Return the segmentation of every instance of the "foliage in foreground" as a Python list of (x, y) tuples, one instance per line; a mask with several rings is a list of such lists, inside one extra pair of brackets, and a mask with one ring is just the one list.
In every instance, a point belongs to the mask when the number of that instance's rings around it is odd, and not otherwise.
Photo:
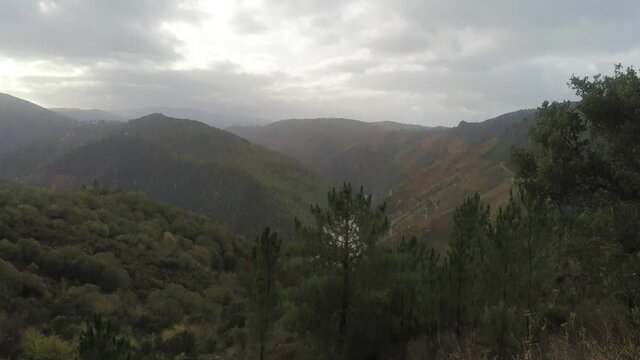
[[(236, 272), (241, 268), (247, 253), (243, 241), (205, 218), (158, 202), (140, 194), (106, 191), (95, 187), (73, 192), (16, 188), (0, 190), (0, 355), (37, 359), (69, 359), (64, 355), (71, 349), (83, 358), (96, 358), (90, 351), (96, 351), (105, 359), (123, 358), (117, 348), (129, 347), (135, 358), (171, 358), (184, 352), (215, 353), (232, 347), (241, 340), (237, 335), (244, 324), (244, 287), (238, 285)], [(96, 314), (108, 320), (91, 320)]]

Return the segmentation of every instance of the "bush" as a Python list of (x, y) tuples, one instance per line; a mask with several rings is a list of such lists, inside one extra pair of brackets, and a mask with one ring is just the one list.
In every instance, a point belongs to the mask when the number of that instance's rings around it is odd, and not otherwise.
[(46, 294), (46, 287), (40, 278), (37, 276), (28, 272), (21, 272), (13, 265), (3, 260), (0, 260), (0, 294), (8, 297), (7, 301), (12, 295), (33, 296), (42, 296)]
[(56, 336), (46, 336), (32, 329), (26, 331), (22, 339), (21, 344), (22, 356), (19, 358), (26, 360), (67, 360), (75, 358), (75, 350), (72, 345)]
[(195, 353), (196, 342), (195, 335), (184, 326), (182, 325), (178, 325), (166, 330), (162, 334), (162, 341), (160, 346), (163, 352), (171, 357), (175, 357), (181, 354), (185, 356), (191, 356)]
[(44, 250), (40, 244), (36, 241), (32, 239), (20, 239), (17, 244), (21, 251), (23, 257), (25, 261), (34, 263), (38, 264), (42, 260), (42, 256), (44, 252)]
[(9, 261), (22, 261), (22, 254), (20, 248), (15, 244), (6, 239), (0, 240), (0, 258)]

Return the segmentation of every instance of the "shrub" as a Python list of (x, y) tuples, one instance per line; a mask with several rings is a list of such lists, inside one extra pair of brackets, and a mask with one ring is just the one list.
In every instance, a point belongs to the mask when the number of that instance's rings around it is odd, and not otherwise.
[(75, 358), (75, 348), (69, 343), (56, 336), (46, 336), (32, 329), (28, 329), (22, 338), (21, 345), (22, 354), (21, 359), (28, 360), (67, 360)]

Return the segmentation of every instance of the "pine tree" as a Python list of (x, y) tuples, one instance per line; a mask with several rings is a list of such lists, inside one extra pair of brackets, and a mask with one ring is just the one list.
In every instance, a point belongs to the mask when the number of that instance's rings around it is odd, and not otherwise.
[(120, 334), (117, 326), (109, 320), (104, 319), (96, 314), (91, 321), (87, 321), (84, 329), (80, 335), (78, 347), (79, 359), (86, 360), (109, 360), (132, 359), (133, 348), (129, 340)]
[(277, 309), (279, 301), (279, 293), (277, 289), (277, 282), (278, 260), (280, 256), (282, 244), (277, 232), (272, 232), (267, 226), (259, 238), (256, 238), (251, 255), (254, 279), (251, 297), (251, 311), (249, 319), (249, 324), (257, 339), (259, 347), (259, 359), (264, 360), (264, 355), (265, 345), (274, 322), (278, 318)]
[(489, 208), (481, 203), (479, 193), (466, 199), (454, 212), (454, 223), (450, 248), (448, 255), (448, 265), (451, 282), (450, 296), (452, 296), (456, 336), (460, 336), (464, 326), (475, 326), (477, 314), (477, 284), (478, 271), (485, 258), (486, 242), (492, 231), (489, 219)]
[(384, 212), (384, 204), (373, 209), (371, 196), (365, 194), (361, 187), (358, 192), (354, 192), (350, 184), (344, 183), (341, 188), (332, 190), (327, 196), (328, 206), (325, 210), (318, 205), (312, 206), (311, 210), (314, 220), (312, 224), (305, 225), (296, 219), (296, 228), (307, 244), (307, 255), (308, 261), (313, 262), (318, 270), (327, 274), (336, 274), (341, 281), (337, 286), (339, 293), (334, 295), (340, 296), (336, 310), (338, 325), (336, 323), (338, 352), (344, 352), (350, 325), (350, 314), (352, 306), (353, 276), (360, 261), (365, 258), (388, 228), (388, 221)]

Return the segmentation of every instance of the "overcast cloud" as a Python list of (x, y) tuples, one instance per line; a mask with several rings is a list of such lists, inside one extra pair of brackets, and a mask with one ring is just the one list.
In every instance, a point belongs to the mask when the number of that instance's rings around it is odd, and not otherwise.
[(430, 125), (455, 125), (461, 120), (478, 121), (515, 109), (535, 107), (546, 99), (573, 99), (573, 95), (566, 85), (569, 76), (612, 72), (613, 64), (640, 65), (640, 2), (633, 0), (622, 1), (578, 0), (438, 0), (378, 0), (356, 1), (334, 0), (227, 0), (194, 1), (150, 0), (1, 0), (0, 5), (0, 90), (45, 106), (112, 109), (137, 108), (152, 106), (192, 107), (208, 111), (275, 120), (294, 117), (347, 117), (370, 121), (389, 120)]

